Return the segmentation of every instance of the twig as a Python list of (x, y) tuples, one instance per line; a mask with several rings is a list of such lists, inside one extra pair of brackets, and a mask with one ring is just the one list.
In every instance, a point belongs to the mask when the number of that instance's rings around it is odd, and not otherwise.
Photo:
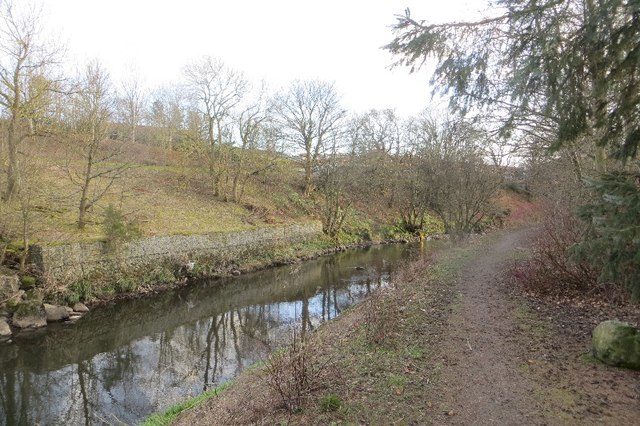
[(467, 345), (470, 351), (473, 351), (472, 346), (471, 347), (468, 337), (467, 340)]

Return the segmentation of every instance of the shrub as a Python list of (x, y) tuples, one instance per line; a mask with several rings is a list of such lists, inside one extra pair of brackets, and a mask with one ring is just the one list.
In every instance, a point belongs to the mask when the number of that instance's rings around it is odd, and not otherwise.
[(284, 408), (291, 413), (295, 413), (302, 409), (308, 397), (318, 387), (320, 375), (324, 372), (329, 364), (328, 360), (321, 362), (317, 354), (317, 348), (311, 347), (309, 342), (294, 334), (292, 342), (284, 349), (275, 353), (265, 362), (263, 378), (267, 386), (276, 393)]
[(130, 240), (141, 235), (141, 233), (138, 227), (134, 222), (128, 221), (120, 210), (115, 208), (113, 205), (109, 205), (104, 213), (103, 228), (105, 236), (107, 251), (114, 251), (120, 243)]
[(324, 396), (320, 400), (320, 409), (324, 412), (337, 411), (341, 407), (342, 403), (340, 397), (334, 394), (329, 394)]
[(570, 260), (568, 254), (568, 249), (578, 243), (581, 239), (585, 228), (580, 222), (570, 211), (563, 209), (547, 209), (546, 217), (538, 235), (534, 238), (531, 255), (529, 259), (518, 264), (513, 270), (514, 276), (526, 289), (547, 294), (556, 294), (568, 291), (593, 292), (600, 290), (597, 279), (598, 271), (589, 262)]

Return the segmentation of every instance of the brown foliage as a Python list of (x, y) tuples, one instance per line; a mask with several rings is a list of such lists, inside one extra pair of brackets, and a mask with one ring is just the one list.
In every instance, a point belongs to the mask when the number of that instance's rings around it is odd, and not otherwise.
[(264, 371), (262, 375), (264, 382), (277, 396), (282, 406), (290, 413), (295, 413), (304, 407), (309, 396), (322, 383), (321, 376), (327, 369), (330, 363), (329, 359), (320, 359), (317, 351), (312, 346), (311, 340), (305, 339), (294, 333), (292, 342), (280, 352), (273, 355), (265, 362)]
[(584, 262), (569, 261), (568, 249), (581, 240), (584, 230), (584, 226), (570, 210), (559, 208), (552, 209), (548, 207), (546, 212), (544, 221), (533, 241), (530, 258), (517, 264), (512, 271), (514, 276), (527, 290), (542, 294), (557, 295), (568, 292), (591, 293), (601, 292), (602, 288), (598, 282), (599, 272), (591, 265)]

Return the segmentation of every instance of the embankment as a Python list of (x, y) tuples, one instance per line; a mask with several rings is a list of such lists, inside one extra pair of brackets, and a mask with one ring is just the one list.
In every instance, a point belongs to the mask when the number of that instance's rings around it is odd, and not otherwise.
[[(31, 249), (31, 263), (38, 269), (44, 289), (56, 289), (75, 288), (80, 299), (88, 299), (92, 296), (101, 295), (100, 287), (116, 285), (111, 290), (115, 293), (133, 290), (141, 284), (164, 283), (174, 281), (182, 276), (209, 276), (224, 275), (262, 257), (267, 257), (279, 248), (296, 245), (321, 236), (321, 224), (316, 222), (281, 226), (265, 227), (237, 232), (223, 232), (193, 235), (150, 236), (122, 243), (112, 248), (104, 242), (80, 243), (52, 245), (34, 245)], [(86, 286), (90, 286), (91, 294), (87, 294)]]

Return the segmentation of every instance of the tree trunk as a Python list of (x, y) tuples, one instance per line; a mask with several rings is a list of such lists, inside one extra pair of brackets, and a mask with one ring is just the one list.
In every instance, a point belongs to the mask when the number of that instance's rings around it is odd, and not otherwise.
[(12, 117), (8, 127), (7, 140), (9, 165), (8, 163), (7, 185), (5, 195), (5, 199), (8, 200), (12, 199), (19, 191), (20, 183), (19, 159), (18, 150), (19, 139), (16, 133), (17, 133), (15, 118)]

